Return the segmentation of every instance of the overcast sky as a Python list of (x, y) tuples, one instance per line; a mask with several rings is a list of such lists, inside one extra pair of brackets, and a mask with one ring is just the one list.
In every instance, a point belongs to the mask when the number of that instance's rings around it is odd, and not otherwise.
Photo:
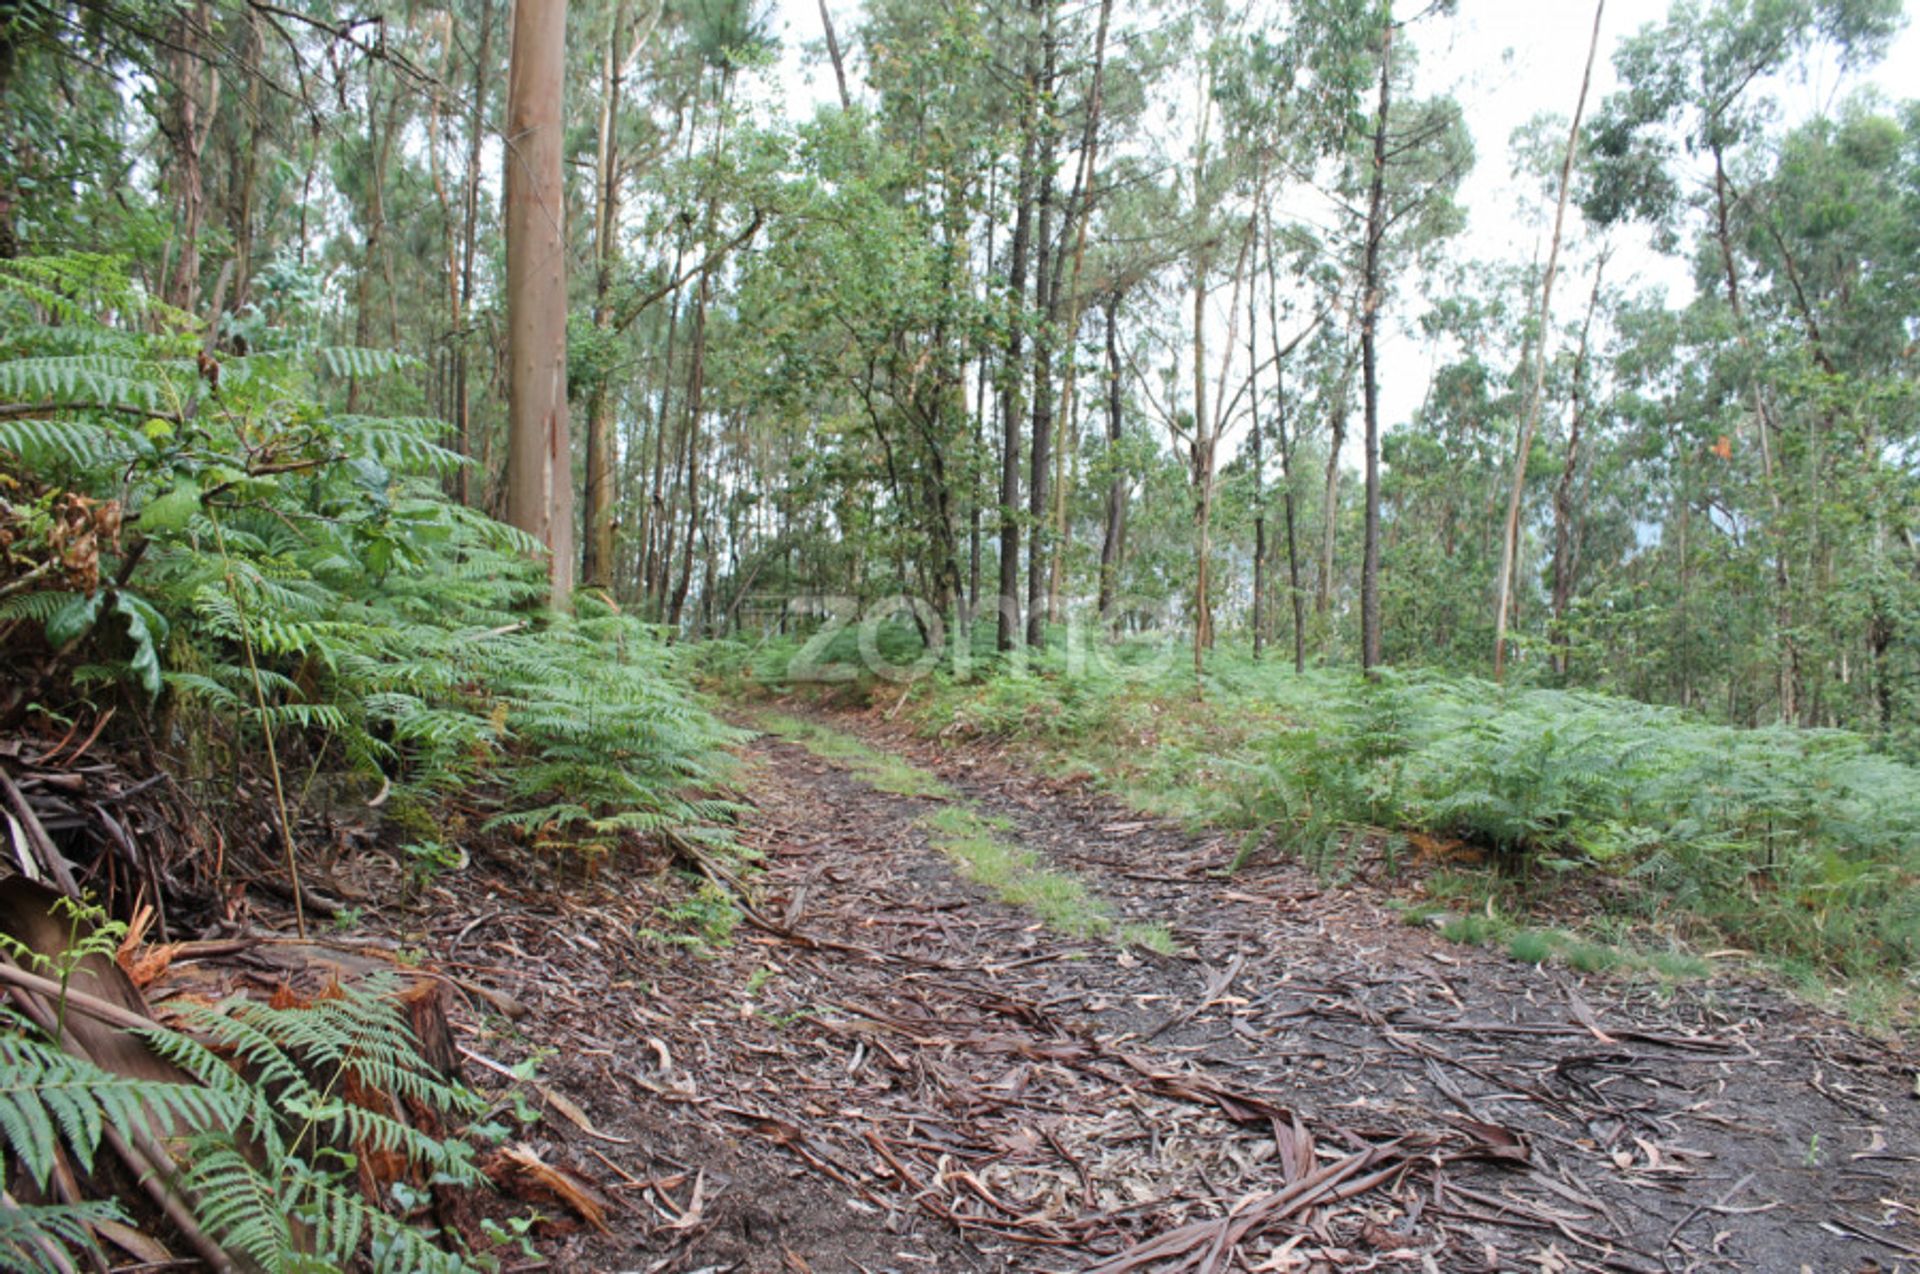
[[(1550, 225), (1552, 210), (1539, 191), (1512, 180), (1509, 144), (1513, 132), (1541, 112), (1572, 115), (1595, 13), (1588, 0), (1460, 0), (1456, 17), (1419, 23), (1419, 92), (1452, 92), (1459, 99), (1475, 139), (1477, 164), (1462, 194), (1470, 222), (1454, 248), (1461, 260), (1530, 259)], [(821, 45), (819, 0), (773, 0), (773, 25), (784, 49), (780, 85), (787, 117), (797, 122), (834, 97), (831, 69), (806, 52)], [(1867, 74), (1844, 81), (1830, 68), (1813, 68), (1803, 82), (1772, 85), (1789, 121), (1831, 110), (1839, 97), (1868, 82), (1896, 101), (1913, 94), (1912, 76), (1920, 67), (1920, 30), (1909, 24), (1884, 61)], [(1590, 113), (1617, 84), (1610, 53), (1620, 38), (1666, 16), (1670, 0), (1608, 0), (1588, 108)], [(1664, 286), (1676, 301), (1691, 293), (1686, 263), (1630, 243), (1619, 245), (1607, 276), (1614, 283)], [(1407, 420), (1424, 395), (1427, 355), (1397, 332), (1382, 351), (1389, 367), (1419, 366), (1422, 375), (1387, 377), (1383, 384), (1383, 417), (1388, 426)], [(843, 45), (858, 25), (858, 0), (829, 0)], [(1583, 304), (1587, 282), (1563, 275), (1556, 302)], [(1405, 297), (1396, 318), (1403, 325), (1418, 315), (1419, 298)]]

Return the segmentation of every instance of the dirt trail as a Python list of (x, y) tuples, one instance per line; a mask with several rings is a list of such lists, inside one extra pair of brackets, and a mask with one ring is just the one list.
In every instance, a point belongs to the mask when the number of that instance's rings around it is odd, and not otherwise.
[(1300, 868), (1273, 865), (1219, 877), (1230, 852), (965, 750), (926, 750), (870, 720), (830, 719), (941, 774), (963, 803), (1008, 821), (1005, 835), (1079, 876), (1130, 921), (1167, 923), (1181, 946), (1178, 957), (1052, 933), (964, 878), (929, 842), (923, 818), (953, 801), (883, 794), (796, 745), (764, 738), (752, 744), (752, 842), (766, 857), (755, 914), (727, 946), (545, 1002), (579, 1042), (549, 1066), (604, 1139), (565, 1136), (547, 1152), (613, 1184), (612, 1236), (573, 1239), (557, 1257), (568, 1268), (741, 1271), (1586, 1270), (1920, 1271), (1920, 1110), (1912, 1064), (1765, 990), (1717, 984), (1661, 997), (1645, 985), (1532, 968), (1404, 927), (1365, 881), (1329, 890)]

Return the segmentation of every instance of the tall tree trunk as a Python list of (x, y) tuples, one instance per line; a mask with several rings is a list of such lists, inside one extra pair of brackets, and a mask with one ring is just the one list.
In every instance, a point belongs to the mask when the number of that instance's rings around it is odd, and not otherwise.
[(1512, 607), (1521, 510), (1523, 502), (1528, 461), (1542, 411), (1551, 322), (1551, 300), (1582, 119), (1600, 39), (1605, 0), (1597, 0), (1588, 55), (1563, 158), (1553, 231), (1536, 313), (1536, 335), (1531, 387), (1515, 458), (1503, 535), (1500, 570), (1497, 586), (1493, 672), (1495, 681), (1504, 681), (1506, 637)]
[(839, 101), (843, 111), (851, 111), (851, 101), (842, 52), (826, 0), (819, 0), (819, 11), (824, 31), (826, 44), (835, 78)]
[(1554, 537), (1551, 610), (1552, 666), (1556, 678), (1565, 681), (1569, 662), (1566, 622), (1574, 585), (1573, 486), (1579, 465), (1587, 405), (1586, 386), (1590, 334), (1601, 291), (1607, 255), (1603, 250), (1598, 263), (1573, 367), (1573, 398), (1565, 460), (1554, 494)]
[[(1067, 363), (1060, 414), (1063, 439), (1057, 449), (1054, 488), (1054, 544), (1048, 589), (1048, 616), (1057, 623), (1062, 618), (1061, 599), (1068, 546), (1068, 517), (1069, 491), (1064, 462), (1070, 448), (1065, 436), (1073, 426), (1076, 405), (1078, 340), (1083, 303), (1081, 284), (1088, 228), (1091, 218), (1103, 105), (1105, 57), (1113, 0), (1101, 0), (1085, 123), (1080, 144), (1081, 164), (1074, 183), (1075, 196), (1068, 211), (1073, 229), (1073, 260), (1066, 295), (1069, 316), (1063, 328), (1067, 344)], [(1077, 484), (1077, 448), (1075, 470)]]
[[(643, 561), (641, 573), (642, 591), (649, 600), (649, 612), (658, 616), (664, 601), (664, 590), (657, 582), (665, 577), (659, 565), (662, 556), (661, 547), (668, 534), (666, 451), (671, 409), (674, 357), (680, 317), (679, 291), (676, 285), (668, 297), (669, 308), (667, 334), (662, 359), (659, 399), (655, 412), (651, 469), (643, 511)], [(676, 246), (673, 278), (678, 280), (684, 259), (684, 242), (683, 238)]]
[(566, 0), (515, 0), (509, 79), (504, 181), (506, 220), (509, 343), (507, 521), (547, 546), (551, 604), (563, 609), (570, 600), (574, 569), (572, 472), (567, 393), (565, 210), (562, 170)]
[(1278, 274), (1270, 212), (1262, 209), (1266, 221), (1269, 331), (1275, 374), (1275, 440), (1281, 464), (1283, 507), (1295, 673), (1303, 673), (1305, 662), (1305, 595), (1302, 584), (1296, 516), (1296, 495), (1293, 462), (1298, 436), (1289, 432), (1285, 383), (1286, 359), (1313, 329), (1299, 336), (1284, 349), (1281, 343), (1278, 301)]
[(262, 42), (257, 11), (249, 8), (245, 14), (241, 39), (243, 74), (246, 80), (244, 136), (237, 125), (232, 133), (242, 150), (234, 165), (234, 195), (229, 202), (230, 230), (234, 247), (233, 310), (242, 310), (249, 302), (253, 270), (258, 173), (262, 146), (262, 99), (265, 81), (261, 69)]
[(1123, 399), (1117, 323), (1121, 294), (1117, 287), (1107, 297), (1105, 308), (1106, 389), (1106, 429), (1108, 463), (1112, 468), (1106, 498), (1100, 558), (1098, 609), (1102, 622), (1110, 623), (1115, 619), (1113, 608), (1117, 599), (1118, 570), (1125, 525), (1127, 482), (1118, 462), (1123, 436)]
[[(430, 91), (426, 142), (431, 186), (439, 215), (442, 261), (441, 285), (444, 289), (446, 330), (444, 340), (435, 344), (435, 391), (432, 402), (433, 413), (451, 425), (458, 424), (454, 406), (455, 346), (458, 340), (459, 302), (459, 238), (447, 176), (447, 169), (442, 151), (446, 134), (444, 92), (454, 81), (456, 46), (450, 17), (443, 40), (440, 73)], [(447, 475), (443, 485), (449, 498), (455, 494), (455, 475)]]
[(1395, 29), (1391, 14), (1391, 0), (1383, 4), (1379, 81), (1362, 282), (1361, 331), (1365, 472), (1364, 543), (1361, 582), (1361, 661), (1363, 671), (1369, 672), (1382, 661), (1381, 610), (1379, 592), (1380, 548), (1379, 413), (1376, 347), (1379, 312), (1383, 308), (1380, 256), (1386, 225), (1384, 190), (1391, 88), (1392, 46)]
[(1327, 623), (1330, 615), (1337, 535), (1338, 491), (1341, 455), (1346, 437), (1351, 377), (1355, 361), (1353, 347), (1349, 345), (1347, 357), (1333, 390), (1329, 407), (1329, 447), (1324, 480), (1323, 505), (1323, 520), (1315, 600), (1316, 617), (1326, 626), (1326, 640), (1331, 643), (1331, 625)]
[[(474, 286), (485, 110), (495, 19), (496, 0), (481, 0), (480, 39), (473, 70), (462, 218), (460, 276), (453, 328), (455, 344), (454, 389), (457, 432), (460, 452), (471, 461), (474, 457), (469, 369), (471, 334), (468, 329)], [(472, 504), (471, 464), (460, 467), (457, 483), (458, 497), (463, 506)], [(487, 475), (482, 471), (483, 486)]]
[[(671, 633), (678, 633), (684, 604), (690, 588), (695, 535), (702, 519), (699, 481), (701, 460), (703, 395), (705, 375), (707, 322), (712, 299), (712, 276), (721, 258), (713, 251), (719, 207), (719, 191), (709, 191), (701, 229), (701, 241), (705, 253), (699, 271), (691, 336), (691, 358), (688, 378), (684, 441), (687, 457), (685, 486), (688, 510), (687, 529), (681, 570), (669, 601), (667, 623)], [(712, 144), (716, 152), (721, 144), (730, 98), (732, 71), (722, 71), (717, 97)]]
[(218, 70), (202, 55), (203, 38), (211, 33), (212, 9), (207, 0), (202, 0), (190, 11), (182, 11), (173, 25), (173, 102), (167, 131), (173, 149), (170, 176), (179, 220), (175, 229), (179, 245), (166, 290), (166, 300), (177, 308), (190, 312), (197, 310), (200, 273), (200, 237), (204, 223), (206, 198), (203, 159), (217, 107), (220, 84)]
[(1205, 356), (1205, 305), (1207, 294), (1207, 264), (1204, 254), (1195, 262), (1192, 292), (1192, 345), (1194, 364), (1193, 389), (1194, 420), (1190, 462), (1193, 491), (1193, 517), (1195, 540), (1193, 662), (1196, 682), (1204, 673), (1204, 652), (1213, 643), (1209, 567), (1213, 444), (1210, 436)]
[[(1773, 548), (1775, 584), (1775, 620), (1780, 646), (1778, 674), (1778, 691), (1781, 719), (1790, 723), (1798, 719), (1798, 649), (1793, 632), (1794, 613), (1783, 508), (1772, 455), (1772, 419), (1764, 387), (1757, 370), (1749, 373), (1749, 392), (1753, 403), (1756, 432), (1770, 514), (1769, 535)], [(1738, 270), (1732, 242), (1729, 186), (1722, 148), (1714, 144), (1715, 235), (1722, 262), (1724, 282), (1738, 342), (1751, 367), (1754, 361), (1754, 353), (1738, 281)]]
[(1000, 389), (1002, 420), (999, 589), (996, 646), (1001, 652), (1013, 650), (1021, 638), (1019, 586), (1019, 471), (1024, 371), (1022, 356), (1026, 280), (1031, 241), (1036, 179), (1036, 115), (1039, 109), (1039, 64), (1030, 51), (1028, 55), (1015, 224), (1009, 260), (1009, 323)]
[(1195, 543), (1193, 660), (1197, 691), (1204, 672), (1204, 654), (1213, 644), (1210, 577), (1210, 541), (1214, 452), (1206, 380), (1205, 311), (1211, 260), (1207, 230), (1211, 212), (1206, 199), (1207, 155), (1212, 103), (1210, 77), (1202, 71), (1197, 84), (1199, 121), (1191, 180), (1195, 221), (1202, 231), (1192, 268), (1193, 431), (1191, 445), (1191, 478)]
[(1041, 77), (1039, 83), (1041, 133), (1036, 254), (1035, 304), (1043, 319), (1035, 336), (1029, 479), (1028, 575), (1026, 643), (1037, 650), (1045, 646), (1045, 601), (1048, 549), (1048, 490), (1054, 403), (1052, 379), (1059, 263), (1053, 248), (1054, 175), (1057, 158), (1057, 130), (1052, 111), (1056, 61), (1054, 0), (1035, 0), (1036, 9), (1043, 10)]
[[(12, 113), (12, 88), (19, 57), (18, 43), (11, 22), (0, 22), (0, 137), (10, 138), (16, 136)], [(12, 161), (0, 162), (0, 260), (13, 260), (19, 255), (19, 244), (15, 218), (15, 208), (17, 200), (16, 168), (19, 158), (17, 154)]]
[(1282, 475), (1285, 486), (1283, 510), (1288, 572), (1294, 668), (1296, 674), (1305, 673), (1305, 596), (1302, 582), (1296, 519), (1296, 504), (1292, 463), (1293, 443), (1287, 435), (1284, 365), (1276, 372), (1276, 427), (1282, 462)]
[[(973, 422), (974, 464), (969, 467), (970, 500), (969, 521), (969, 574), (964, 639), (971, 642), (971, 627), (978, 610), (982, 571), (982, 514), (990, 493), (981, 479), (980, 469), (987, 454), (985, 433), (990, 369), (990, 349), (987, 342), (981, 341), (978, 351), (976, 407)], [(983, 277), (991, 277), (994, 258), (995, 221), (992, 214), (997, 194), (997, 169), (989, 166), (988, 181), (985, 256)]]
[[(397, 88), (388, 103), (385, 128), (380, 127), (379, 102), (371, 69), (368, 81), (367, 123), (370, 167), (366, 175), (368, 184), (364, 252), (357, 278), (355, 316), (355, 344), (364, 348), (372, 343), (372, 286), (376, 262), (383, 259), (386, 223), (385, 180), (397, 127), (399, 95)], [(358, 409), (361, 384), (356, 376), (349, 379), (347, 403), (349, 414)], [(390, 263), (385, 273), (391, 304), (393, 287)], [(395, 331), (392, 343), (398, 344)]]
[(699, 477), (701, 461), (701, 418), (705, 368), (705, 340), (708, 310), (711, 298), (711, 274), (703, 268), (700, 276), (691, 335), (691, 356), (687, 392), (685, 439), (687, 455), (685, 486), (688, 512), (681, 569), (669, 601), (667, 623), (670, 634), (677, 634), (690, 587), (695, 535), (701, 520)]
[(1267, 575), (1266, 509), (1264, 483), (1265, 463), (1264, 440), (1259, 413), (1256, 300), (1257, 282), (1248, 289), (1247, 300), (1250, 422), (1252, 453), (1252, 470), (1255, 547), (1253, 564), (1254, 574), (1251, 610), (1252, 649), (1255, 662), (1260, 659), (1266, 640), (1265, 628)]
[[(613, 324), (612, 288), (619, 263), (618, 229), (622, 164), (617, 135), (621, 98), (628, 9), (627, 0), (616, 0), (611, 33), (603, 57), (603, 95), (597, 149), (597, 202), (595, 220), (595, 298), (592, 319), (603, 338)], [(589, 419), (585, 461), (585, 528), (581, 581), (589, 587), (611, 589), (613, 584), (614, 545), (614, 397), (604, 375), (595, 381), (588, 403)]]

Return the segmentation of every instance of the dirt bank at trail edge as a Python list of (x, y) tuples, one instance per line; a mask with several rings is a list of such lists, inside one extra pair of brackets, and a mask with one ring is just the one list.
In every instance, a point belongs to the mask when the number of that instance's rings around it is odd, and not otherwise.
[[(600, 1140), (552, 1117), (545, 1154), (598, 1180), (615, 1200), (607, 1235), (575, 1235), (554, 1252), (566, 1268), (753, 1271), (1263, 1269), (1920, 1271), (1920, 1115), (1911, 1062), (1769, 992), (1731, 984), (1685, 988), (1665, 999), (1648, 986), (1531, 968), (1404, 927), (1365, 880), (1333, 890), (1290, 865), (1217, 876), (1230, 850), (1127, 815), (1088, 792), (1040, 781), (979, 751), (923, 748), (870, 719), (824, 718), (940, 773), (954, 800), (884, 795), (790, 742), (754, 742), (750, 841), (766, 858), (752, 889), (756, 920), (710, 954), (638, 959), (569, 926), (566, 907), (540, 942), (605, 948), (586, 979), (519, 989), (566, 1046), (544, 1076), (581, 1106)], [(1006, 820), (1004, 835), (1078, 875), (1128, 921), (1168, 923), (1181, 947), (1177, 957), (1055, 934), (962, 877), (928, 841), (924, 817), (956, 801)]]

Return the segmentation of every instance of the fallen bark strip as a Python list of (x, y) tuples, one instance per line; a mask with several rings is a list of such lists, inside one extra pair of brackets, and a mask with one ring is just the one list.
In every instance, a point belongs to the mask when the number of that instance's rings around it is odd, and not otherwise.
[(1157, 1262), (1184, 1258), (1176, 1269), (1195, 1267), (1194, 1252), (1202, 1252), (1197, 1266), (1203, 1270), (1216, 1266), (1219, 1258), (1253, 1233), (1318, 1204), (1338, 1201), (1369, 1191), (1401, 1169), (1399, 1160), (1383, 1170), (1369, 1172), (1342, 1191), (1337, 1187), (1395, 1155), (1399, 1142), (1362, 1149), (1325, 1167), (1280, 1190), (1239, 1207), (1220, 1218), (1191, 1223), (1134, 1246), (1110, 1260), (1092, 1268), (1086, 1274), (1124, 1274)]

